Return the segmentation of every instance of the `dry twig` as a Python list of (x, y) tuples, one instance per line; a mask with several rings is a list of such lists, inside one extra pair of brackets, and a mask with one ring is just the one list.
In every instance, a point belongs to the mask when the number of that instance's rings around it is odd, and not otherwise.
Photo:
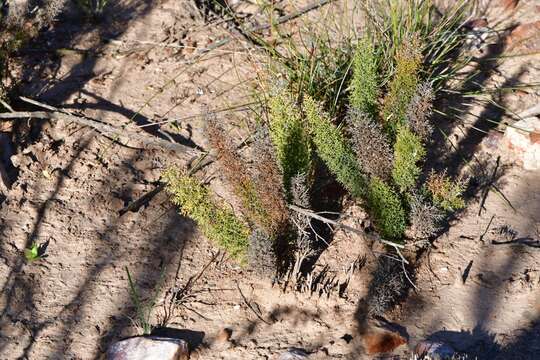
[(125, 144), (136, 142), (145, 146), (153, 147), (173, 151), (182, 157), (189, 159), (201, 154), (201, 151), (181, 144), (175, 143), (162, 139), (154, 137), (148, 134), (135, 132), (127, 129), (118, 127), (86, 117), (75, 115), (71, 113), (31, 99), (20, 97), (21, 100), (39, 107), (49, 110), (50, 111), (20, 112), (0, 113), (0, 119), (37, 118), (37, 119), (60, 120), (70, 122), (74, 122), (80, 125), (90, 127), (102, 134), (110, 137), (117, 141), (121, 141)]

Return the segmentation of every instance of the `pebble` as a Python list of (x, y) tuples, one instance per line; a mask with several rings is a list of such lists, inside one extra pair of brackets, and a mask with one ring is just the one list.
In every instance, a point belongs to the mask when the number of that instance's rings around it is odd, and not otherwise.
[(146, 337), (135, 337), (122, 340), (112, 344), (107, 351), (107, 360), (185, 360), (189, 359), (189, 348), (186, 341), (179, 339), (151, 336)]
[(525, 170), (540, 170), (540, 119), (534, 117), (530, 117), (516, 122), (511, 126), (513, 127), (507, 126), (503, 140), (503, 145), (512, 153), (516, 156), (519, 163), (522, 164)]

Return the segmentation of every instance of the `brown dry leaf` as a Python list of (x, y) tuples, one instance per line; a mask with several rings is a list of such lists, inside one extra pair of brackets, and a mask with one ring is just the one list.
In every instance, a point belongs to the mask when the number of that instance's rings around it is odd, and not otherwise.
[(369, 333), (363, 336), (364, 345), (365, 351), (369, 354), (385, 353), (390, 352), (402, 345), (407, 343), (406, 339), (405, 339), (399, 334), (387, 331), (382, 332), (377, 332)]

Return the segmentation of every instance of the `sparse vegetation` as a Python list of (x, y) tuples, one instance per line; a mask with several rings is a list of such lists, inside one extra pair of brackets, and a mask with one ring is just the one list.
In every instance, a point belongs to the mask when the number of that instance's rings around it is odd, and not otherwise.
[(97, 18), (102, 15), (109, 2), (108, 0), (76, 0), (77, 3), (87, 16), (94, 18)]
[(462, 196), (465, 190), (465, 182), (460, 179), (453, 181), (447, 176), (445, 172), (437, 173), (432, 171), (426, 183), (426, 187), (430, 193), (434, 202), (443, 209), (449, 212), (459, 210), (465, 207), (465, 203)]
[(129, 271), (128, 267), (124, 267), (128, 278), (130, 296), (136, 311), (136, 317), (132, 321), (135, 327), (140, 331), (141, 335), (150, 335), (154, 327), (155, 327), (152, 321), (152, 314), (157, 304), (157, 299), (160, 291), (164, 273), (162, 269), (160, 278), (156, 284), (152, 296), (148, 299), (143, 299), (134, 282)]
[(39, 244), (35, 242), (33, 242), (29, 247), (24, 250), (24, 254), (25, 258), (29, 263), (38, 260), (45, 258), (47, 255), (45, 254), (48, 244), (48, 242), (42, 243), (44, 244)]

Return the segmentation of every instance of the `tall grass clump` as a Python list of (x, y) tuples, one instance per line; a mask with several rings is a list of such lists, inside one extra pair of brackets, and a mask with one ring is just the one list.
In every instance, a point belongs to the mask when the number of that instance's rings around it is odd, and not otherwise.
[(361, 171), (352, 148), (338, 127), (333, 125), (328, 114), (311, 97), (306, 96), (303, 103), (306, 119), (311, 132), (317, 153), (337, 179), (354, 197), (361, 198), (365, 193), (367, 187), (367, 183), (365, 178)]
[[(413, 36), (419, 38), (418, 49), (422, 56), (422, 77), (430, 80), (436, 90), (443, 88), (448, 81), (456, 77), (459, 71), (465, 67), (471, 61), (471, 56), (464, 55), (460, 48), (465, 44), (466, 36), (461, 30), (464, 24), (474, 16), (475, 1), (463, 0), (435, 4), (434, 0), (410, 0), (406, 1), (394, 0), (385, 1), (369, 0), (361, 3), (367, 20), (369, 30), (377, 39), (380, 49), (382, 59), (395, 59), (404, 44), (408, 43)], [(381, 74), (386, 79), (391, 78), (397, 70), (397, 63), (390, 61), (382, 62)]]
[(306, 174), (310, 172), (311, 162), (311, 147), (310, 140), (304, 125), (300, 108), (294, 101), (292, 94), (286, 88), (277, 89), (269, 100), (269, 104), (270, 136), (274, 145), (276, 154), (283, 176), (283, 181), (286, 191), (290, 193), (291, 182), (292, 178), (300, 174)]
[(174, 169), (170, 169), (165, 172), (163, 176), (166, 183), (166, 190), (171, 195), (173, 203), (179, 206), (181, 213), (185, 216), (192, 218), (197, 224), (205, 236), (227, 251), (231, 256), (240, 262), (244, 264), (249, 242), (248, 238), (250, 233), (248, 228), (231, 210), (221, 206), (212, 198), (209, 189), (203, 185), (195, 178)]

